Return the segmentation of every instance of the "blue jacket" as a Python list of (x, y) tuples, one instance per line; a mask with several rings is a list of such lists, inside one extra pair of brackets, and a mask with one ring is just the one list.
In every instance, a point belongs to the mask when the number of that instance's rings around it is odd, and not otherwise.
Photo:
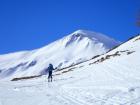
[(48, 70), (48, 72), (55, 70), (54, 69), (52, 64), (49, 64), (49, 66), (47, 70)]

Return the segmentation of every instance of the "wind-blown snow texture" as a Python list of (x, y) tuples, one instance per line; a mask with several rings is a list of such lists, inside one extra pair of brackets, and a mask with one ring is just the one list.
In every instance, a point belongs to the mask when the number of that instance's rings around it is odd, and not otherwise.
[(94, 59), (88, 61), (71, 67), (63, 70), (54, 72), (53, 81), (52, 83), (47, 83), (47, 78), (44, 76), (28, 80), (11, 82), (9, 81), (0, 81), (0, 105), (140, 105), (140, 64), (139, 60), (140, 56), (140, 35), (139, 35), (123, 44), (111, 51)]
[(81, 30), (79, 30), (67, 36), (48, 45), (42, 48), (31, 51), (26, 51), (8, 54), (4, 55), (0, 55), (0, 71), (1, 69), (0, 78), (2, 79), (6, 77), (14, 78), (15, 77), (29, 76), (36, 75), (44, 74), (45, 68), (47, 68), (48, 64), (52, 62), (55, 67), (62, 68), (67, 67), (84, 61), (88, 60), (97, 55), (98, 55), (102, 54), (106, 52), (110, 49), (119, 44), (120, 43), (102, 34), (89, 31)]

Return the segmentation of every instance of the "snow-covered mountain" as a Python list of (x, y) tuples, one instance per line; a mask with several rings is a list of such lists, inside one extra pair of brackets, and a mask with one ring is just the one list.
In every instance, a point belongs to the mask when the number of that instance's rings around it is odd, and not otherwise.
[(93, 32), (89, 31), (81, 30), (79, 30), (67, 36), (48, 45), (42, 48), (30, 51), (25, 51), (8, 54), (2, 55), (0, 55), (0, 78), (11, 76), (14, 77), (27, 76), (34, 75), (38, 75), (44, 72), (45, 68), (47, 67), (49, 63), (52, 63), (55, 67), (62, 68), (82, 62), (92, 58), (92, 57), (102, 54), (106, 52), (110, 49), (119, 44), (119, 42), (100, 33)]
[[(65, 95), (63, 99), (66, 99), (65, 102), (69, 100), (70, 103), (74, 105), (127, 105), (140, 105), (140, 34), (124, 43), (112, 50), (107, 53), (96, 58), (91, 60), (61, 71), (56, 72), (54, 78), (56, 79), (53, 84), (54, 86), (56, 83), (58, 88), (59, 86), (59, 93), (61, 93), (56, 95), (62, 95), (61, 96)], [(56, 86), (53, 90), (57, 90)]]
[(139, 35), (122, 44), (116, 48), (98, 57), (71, 67), (61, 70), (54, 72), (53, 82), (48, 84), (46, 76), (42, 76), (38, 78), (23, 80), (25, 81), (0, 81), (0, 105), (57, 105), (140, 105), (140, 60), (139, 62), (140, 56), (140, 35)]

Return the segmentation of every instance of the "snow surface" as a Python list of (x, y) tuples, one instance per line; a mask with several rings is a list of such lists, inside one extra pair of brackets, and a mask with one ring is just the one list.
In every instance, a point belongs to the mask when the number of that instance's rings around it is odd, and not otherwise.
[(100, 33), (93, 32), (89, 31), (82, 30), (78, 30), (71, 34), (46, 46), (42, 48), (30, 51), (26, 51), (8, 54), (2, 55), (0, 55), (0, 68), (1, 72), (0, 75), (0, 79), (6, 78), (12, 78), (25, 76), (29, 76), (43, 74), (49, 63), (53, 63), (54, 66), (60, 68), (62, 68), (70, 66), (87, 60), (95, 56), (95, 55), (99, 55), (104, 53), (108, 51), (110, 49), (119, 44), (120, 42), (114, 40)]
[(140, 64), (139, 60), (140, 56), (140, 35), (132, 39), (121, 45), (115, 49), (101, 56), (96, 58), (72, 67), (59, 71), (53, 73), (53, 83), (47, 83), (47, 77), (45, 76), (27, 80), (15, 81), (0, 80), (0, 105), (140, 105)]

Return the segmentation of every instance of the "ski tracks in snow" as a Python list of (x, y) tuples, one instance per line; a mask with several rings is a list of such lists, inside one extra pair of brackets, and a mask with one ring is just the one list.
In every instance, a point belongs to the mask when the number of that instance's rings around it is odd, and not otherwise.
[(47, 105), (45, 104), (52, 105), (87, 105), (85, 104), (84, 104), (81, 102), (72, 98), (73, 97), (69, 97), (67, 94), (63, 93), (63, 92), (60, 88), (62, 87), (56, 87), (58, 86), (50, 83), (48, 85), (47, 91), (43, 94), (46, 94), (46, 99), (42, 99), (44, 100), (40, 103), (36, 105)]
[[(87, 89), (84, 89), (84, 87), (81, 91), (77, 91), (81, 89), (78, 87), (65, 87), (68, 85), (64, 85), (65, 89), (62, 85), (60, 89), (61, 95), (62, 97), (68, 100), (75, 102), (75, 104), (73, 105), (140, 105), (140, 96), (136, 96), (137, 92), (136, 91), (129, 91), (129, 87), (125, 89), (120, 89), (124, 87), (113, 88), (109, 87), (108, 88), (109, 92), (102, 97), (96, 97), (94, 94), (95, 92), (99, 87), (95, 87), (93, 85), (93, 92), (91, 92), (88, 90), (88, 86), (86, 87)], [(108, 64), (103, 66), (107, 69), (104, 71), (113, 76), (114, 79), (117, 79), (121, 81), (126, 81), (127, 79), (121, 71), (120, 69), (118, 72), (117, 67), (117, 65), (112, 63), (106, 63)], [(124, 70), (130, 69), (122, 64), (122, 69), (126, 69)], [(104, 89), (104, 85), (102, 88), (102, 91), (107, 91)], [(129, 74), (130, 77), (133, 77), (131, 76), (133, 75)], [(134, 85), (134, 90), (135, 90), (136, 87)], [(138, 88), (139, 92), (140, 90), (139, 86)], [(112, 65), (114, 66), (109, 66)], [(68, 89), (71, 88), (70, 90)], [(115, 71), (115, 75), (114, 73)], [(128, 80), (127, 82), (129, 82)], [(98, 88), (96, 89), (94, 88)], [(78, 92), (75, 92), (76, 91)]]
[[(61, 94), (64, 98), (75, 102), (76, 103), (72, 105), (140, 105), (140, 97), (136, 97), (134, 92), (131, 92), (127, 91), (129, 92), (122, 91), (118, 89), (119, 90), (111, 89), (113, 90), (109, 89), (105, 90), (103, 88), (103, 91), (109, 91), (108, 93), (103, 96), (97, 96), (96, 91), (97, 90), (98, 90), (98, 88), (99, 87), (94, 87), (90, 90), (94, 90), (92, 91), (88, 90), (90, 89), (85, 89), (88, 88), (88, 86), (84, 89), (85, 88), (76, 87), (78, 88), (74, 87), (68, 88), (65, 87), (60, 90)], [(95, 88), (96, 88), (97, 88), (96, 90)], [(102, 92), (101, 94), (103, 94)]]
[[(21, 92), (26, 91), (24, 92), (28, 94), (20, 94), (24, 96), (24, 97), (28, 96), (26, 99), (28, 98), (29, 93), (33, 94), (34, 96), (34, 92), (37, 92), (38, 95), (32, 97), (32, 95), (30, 95), (30, 99), (34, 99), (34, 98), (38, 99), (37, 101), (35, 100), (29, 105), (35, 105), (33, 104), (40, 105), (140, 105), (140, 96), (135, 96), (135, 95), (137, 92), (135, 87), (130, 91), (126, 89), (125, 92), (120, 86), (120, 88), (100, 86), (100, 87), (91, 85), (93, 86), (89, 87), (90, 86), (79, 87), (74, 87), (72, 84), (79, 81), (83, 81), (83, 80), (88, 78), (89, 77), (73, 78), (67, 78), (69, 77), (60, 80), (58, 79), (57, 78), (54, 82), (50, 83), (45, 82), (47, 81), (42, 81), (36, 84), (27, 84), (17, 85), (13, 84), (13, 87), (10, 83), (11, 86), (8, 86), (11, 88), (13, 88), (13, 90), (7, 90), (10, 91), (14, 91)], [(125, 79), (126, 79), (121, 72), (118, 72), (117, 69), (111, 67), (110, 65), (114, 65), (114, 67), (118, 66), (114, 64), (108, 64), (107, 62), (107, 65), (102, 66), (101, 70), (103, 67), (107, 68), (103, 71), (107, 74), (110, 75), (112, 75), (114, 79), (117, 79), (121, 81)], [(3, 101), (1, 97), (0, 98), (0, 105), (14, 105), (12, 104), (3, 104), (2, 101)], [(25, 105), (22, 103), (18, 103), (18, 101), (16, 105)], [(140, 90), (139, 86), (137, 90), (140, 91)], [(118, 76), (122, 78), (120, 78), (116, 77)], [(5, 85), (3, 86), (7, 86), (9, 85)], [(0, 89), (1, 91), (3, 90), (1, 89)], [(113, 72), (110, 71), (112, 70)], [(6, 88), (9, 89), (8, 87)], [(95, 92), (98, 91), (97, 93)], [(12, 100), (15, 101), (17, 100)], [(29, 103), (24, 103), (27, 104)], [(114, 73), (115, 71), (115, 75)], [(134, 92), (133, 90), (134, 88)]]

